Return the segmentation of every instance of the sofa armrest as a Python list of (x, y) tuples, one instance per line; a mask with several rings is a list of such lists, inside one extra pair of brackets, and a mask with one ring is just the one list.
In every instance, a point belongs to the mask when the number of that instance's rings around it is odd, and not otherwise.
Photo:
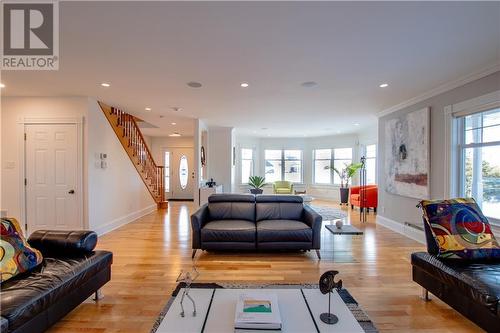
[(197, 249), (201, 248), (201, 230), (203, 226), (208, 220), (208, 204), (204, 204), (193, 214), (191, 216), (192, 238), (192, 249)]
[(360, 192), (361, 186), (351, 186), (350, 189), (350, 195), (355, 194), (359, 194)]
[(314, 210), (310, 207), (306, 205), (304, 207), (304, 222), (310, 226), (312, 228), (313, 232), (313, 249), (320, 249), (321, 241), (322, 216), (320, 215)]
[(79, 255), (93, 251), (97, 243), (97, 234), (93, 231), (85, 230), (73, 231), (51, 230), (38, 230), (31, 234), (27, 242), (33, 247), (41, 251), (44, 256), (50, 255), (57, 256)]

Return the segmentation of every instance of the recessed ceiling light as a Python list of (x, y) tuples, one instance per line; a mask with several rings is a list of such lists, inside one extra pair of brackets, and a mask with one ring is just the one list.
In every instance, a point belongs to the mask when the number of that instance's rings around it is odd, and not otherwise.
[(202, 87), (202, 84), (199, 82), (193, 81), (191, 81), (187, 83), (188, 86), (192, 88), (198, 88)]
[(180, 133), (176, 132), (173, 133), (168, 136), (171, 137), (179, 137), (182, 135)]
[(171, 125), (176, 125), (177, 123), (176, 122), (172, 122)]
[(183, 110), (181, 107), (171, 107), (172, 110), (176, 112), (179, 112)]
[(0, 84), (0, 88), (5, 88), (5, 84), (1, 83)]
[(102, 84), (101, 82), (101, 86), (104, 87), (110, 87), (110, 83), (103, 82)]
[(145, 111), (150, 111), (153, 110), (149, 107), (145, 107)]
[(249, 86), (249, 84), (245, 82), (243, 82), (239, 85), (244, 88), (250, 87)]
[(308, 81), (301, 83), (302, 88), (303, 87), (310, 88), (314, 87), (318, 85), (318, 83), (314, 81)]
[(354, 126), (359, 126), (361, 124), (357, 123), (354, 123)]
[(380, 88), (384, 88), (389, 86), (388, 83), (383, 83), (379, 85)]

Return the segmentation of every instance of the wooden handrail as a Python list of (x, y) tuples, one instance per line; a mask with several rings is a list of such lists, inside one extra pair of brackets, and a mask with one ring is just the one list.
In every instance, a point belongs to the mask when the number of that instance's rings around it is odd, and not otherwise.
[(118, 109), (99, 102), (101, 108), (124, 148), (153, 198), (157, 202), (159, 206), (164, 207), (165, 200), (164, 185), (164, 167), (157, 165), (140, 129), (135, 120), (134, 116), (126, 113)]

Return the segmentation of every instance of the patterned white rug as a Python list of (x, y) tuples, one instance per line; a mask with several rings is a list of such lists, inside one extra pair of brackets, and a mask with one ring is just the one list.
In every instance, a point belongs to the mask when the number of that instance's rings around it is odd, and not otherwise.
[(322, 216), (324, 222), (325, 221), (329, 221), (338, 219), (342, 219), (347, 217), (347, 213), (339, 209), (335, 208), (322, 206), (310, 205), (311, 208), (315, 210), (318, 214)]

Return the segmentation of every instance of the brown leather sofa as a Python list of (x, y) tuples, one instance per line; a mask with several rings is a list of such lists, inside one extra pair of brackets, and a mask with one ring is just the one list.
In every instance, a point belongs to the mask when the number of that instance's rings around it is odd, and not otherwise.
[(44, 257), (43, 262), (32, 271), (18, 275), (6, 281), (1, 284), (1, 332), (30, 333), (43, 332), (89, 297), (94, 293), (98, 294), (99, 289), (110, 280), (111, 275), (112, 253), (107, 251), (94, 251), (97, 241), (97, 233), (90, 231), (36, 231), (29, 237), (28, 241), (31, 246), (41, 251)]
[(308, 206), (303, 204), (302, 196), (286, 195), (263, 195), (229, 194), (213, 194), (208, 199), (208, 204), (202, 206), (196, 213), (191, 216), (193, 258), (197, 249), (210, 250), (316, 250), (319, 259), (322, 217)]
[(471, 262), (463, 260), (441, 259), (436, 256), (438, 249), (427, 223), (424, 222), (428, 252), (421, 252), (413, 253), (411, 257), (413, 280), (423, 287), (426, 299), (428, 291), (488, 332), (500, 332), (500, 260), (484, 262)]

